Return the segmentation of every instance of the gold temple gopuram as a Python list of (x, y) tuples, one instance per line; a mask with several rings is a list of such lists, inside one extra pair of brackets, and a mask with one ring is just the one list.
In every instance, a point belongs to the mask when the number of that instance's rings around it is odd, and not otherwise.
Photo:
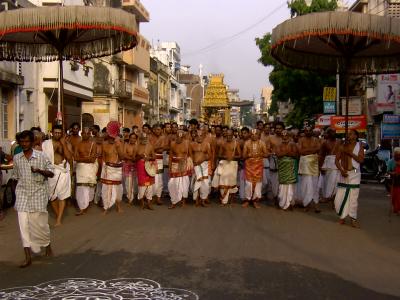
[(203, 120), (211, 125), (230, 125), (230, 112), (229, 101), (227, 91), (227, 87), (224, 83), (224, 74), (213, 74), (209, 76), (209, 83), (206, 89), (205, 95), (202, 107)]

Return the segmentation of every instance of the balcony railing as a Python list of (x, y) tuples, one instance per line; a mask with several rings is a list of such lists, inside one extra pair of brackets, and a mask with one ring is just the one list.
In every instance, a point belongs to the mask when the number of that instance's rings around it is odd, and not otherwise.
[(121, 98), (131, 99), (132, 97), (132, 88), (133, 84), (132, 81), (128, 80), (114, 80), (114, 95), (115, 95)]

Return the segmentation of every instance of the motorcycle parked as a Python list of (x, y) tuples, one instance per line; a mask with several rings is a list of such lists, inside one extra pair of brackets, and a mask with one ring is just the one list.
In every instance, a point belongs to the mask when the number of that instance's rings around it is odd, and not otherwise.
[(387, 168), (386, 162), (380, 158), (378, 154), (380, 150), (380, 145), (375, 150), (371, 151), (365, 153), (364, 160), (361, 166), (361, 180), (376, 180), (380, 183), (385, 183)]

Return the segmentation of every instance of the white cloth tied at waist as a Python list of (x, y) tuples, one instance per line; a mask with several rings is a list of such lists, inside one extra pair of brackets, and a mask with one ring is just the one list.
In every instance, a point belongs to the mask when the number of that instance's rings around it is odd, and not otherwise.
[(336, 158), (336, 155), (327, 155), (325, 158), (324, 162), (322, 166), (322, 170), (338, 170), (335, 162)]
[(76, 164), (76, 182), (79, 184), (97, 184), (97, 177), (98, 165), (97, 161), (94, 163), (82, 163), (80, 162)]

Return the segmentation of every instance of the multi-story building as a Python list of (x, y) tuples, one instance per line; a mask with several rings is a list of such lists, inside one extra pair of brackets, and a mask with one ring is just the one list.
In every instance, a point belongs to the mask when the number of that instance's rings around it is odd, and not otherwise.
[(158, 59), (162, 64), (168, 66), (169, 70), (170, 95), (169, 102), (169, 114), (167, 119), (173, 121), (178, 122), (180, 125), (184, 122), (186, 114), (184, 109), (191, 106), (186, 102), (190, 101), (186, 95), (186, 89), (184, 85), (180, 83), (180, 79), (181, 59), (180, 49), (179, 45), (175, 42), (163, 42), (153, 48), (151, 52), (151, 56)]
[(271, 87), (263, 87), (261, 91), (261, 110), (265, 113), (267, 113), (272, 101), (271, 97), (272, 95), (273, 88)]
[[(130, 50), (109, 57), (93, 60), (94, 73), (93, 94), (93, 101), (85, 101), (82, 105), (83, 117), (87, 120), (91, 120), (102, 128), (111, 120), (119, 121), (124, 127), (130, 127), (134, 125), (142, 125), (144, 118), (148, 119), (149, 115), (145, 115), (144, 111), (149, 112), (149, 91), (147, 87), (150, 74), (150, 44), (148, 40), (139, 33), (137, 34), (138, 43), (136, 47)], [(96, 0), (94, 5), (101, 5), (119, 7), (135, 15), (136, 19), (138, 32), (140, 32), (140, 24), (143, 22), (149, 22), (150, 18), (149, 13), (139, 0), (126, 0), (118, 1)]]
[[(361, 97), (362, 105), (362, 111), (367, 115), (368, 125), (367, 137), (369, 145), (373, 149), (379, 144), (381, 143), (381, 128), (384, 113), (392, 113), (396, 112), (396, 106), (392, 109), (382, 109), (378, 107), (379, 103), (382, 99), (379, 99), (379, 88), (385, 85), (380, 85), (379, 76), (374, 75), (372, 76), (352, 76), (352, 82), (355, 82), (354, 86), (351, 90), (352, 95), (357, 95)], [(396, 0), (357, 0), (350, 6), (349, 10), (355, 12), (371, 14), (399, 18), (400, 16), (400, 1)], [(395, 85), (400, 86), (400, 80), (391, 85)], [(397, 107), (400, 107), (400, 103), (396, 103)]]
[(204, 86), (201, 79), (199, 75), (188, 73), (181, 73), (179, 76), (179, 82), (186, 86), (187, 96), (186, 106), (189, 108), (187, 108), (186, 119), (194, 118), (200, 119), (201, 115), (201, 106), (204, 95)]
[(230, 116), (231, 124), (229, 124), (233, 127), (240, 127), (241, 123), (241, 110), (239, 105), (238, 107), (238, 103), (242, 102), (241, 101), (239, 94), (239, 89), (228, 89), (227, 94), (228, 94), (229, 104), (231, 108), (230, 111)]

